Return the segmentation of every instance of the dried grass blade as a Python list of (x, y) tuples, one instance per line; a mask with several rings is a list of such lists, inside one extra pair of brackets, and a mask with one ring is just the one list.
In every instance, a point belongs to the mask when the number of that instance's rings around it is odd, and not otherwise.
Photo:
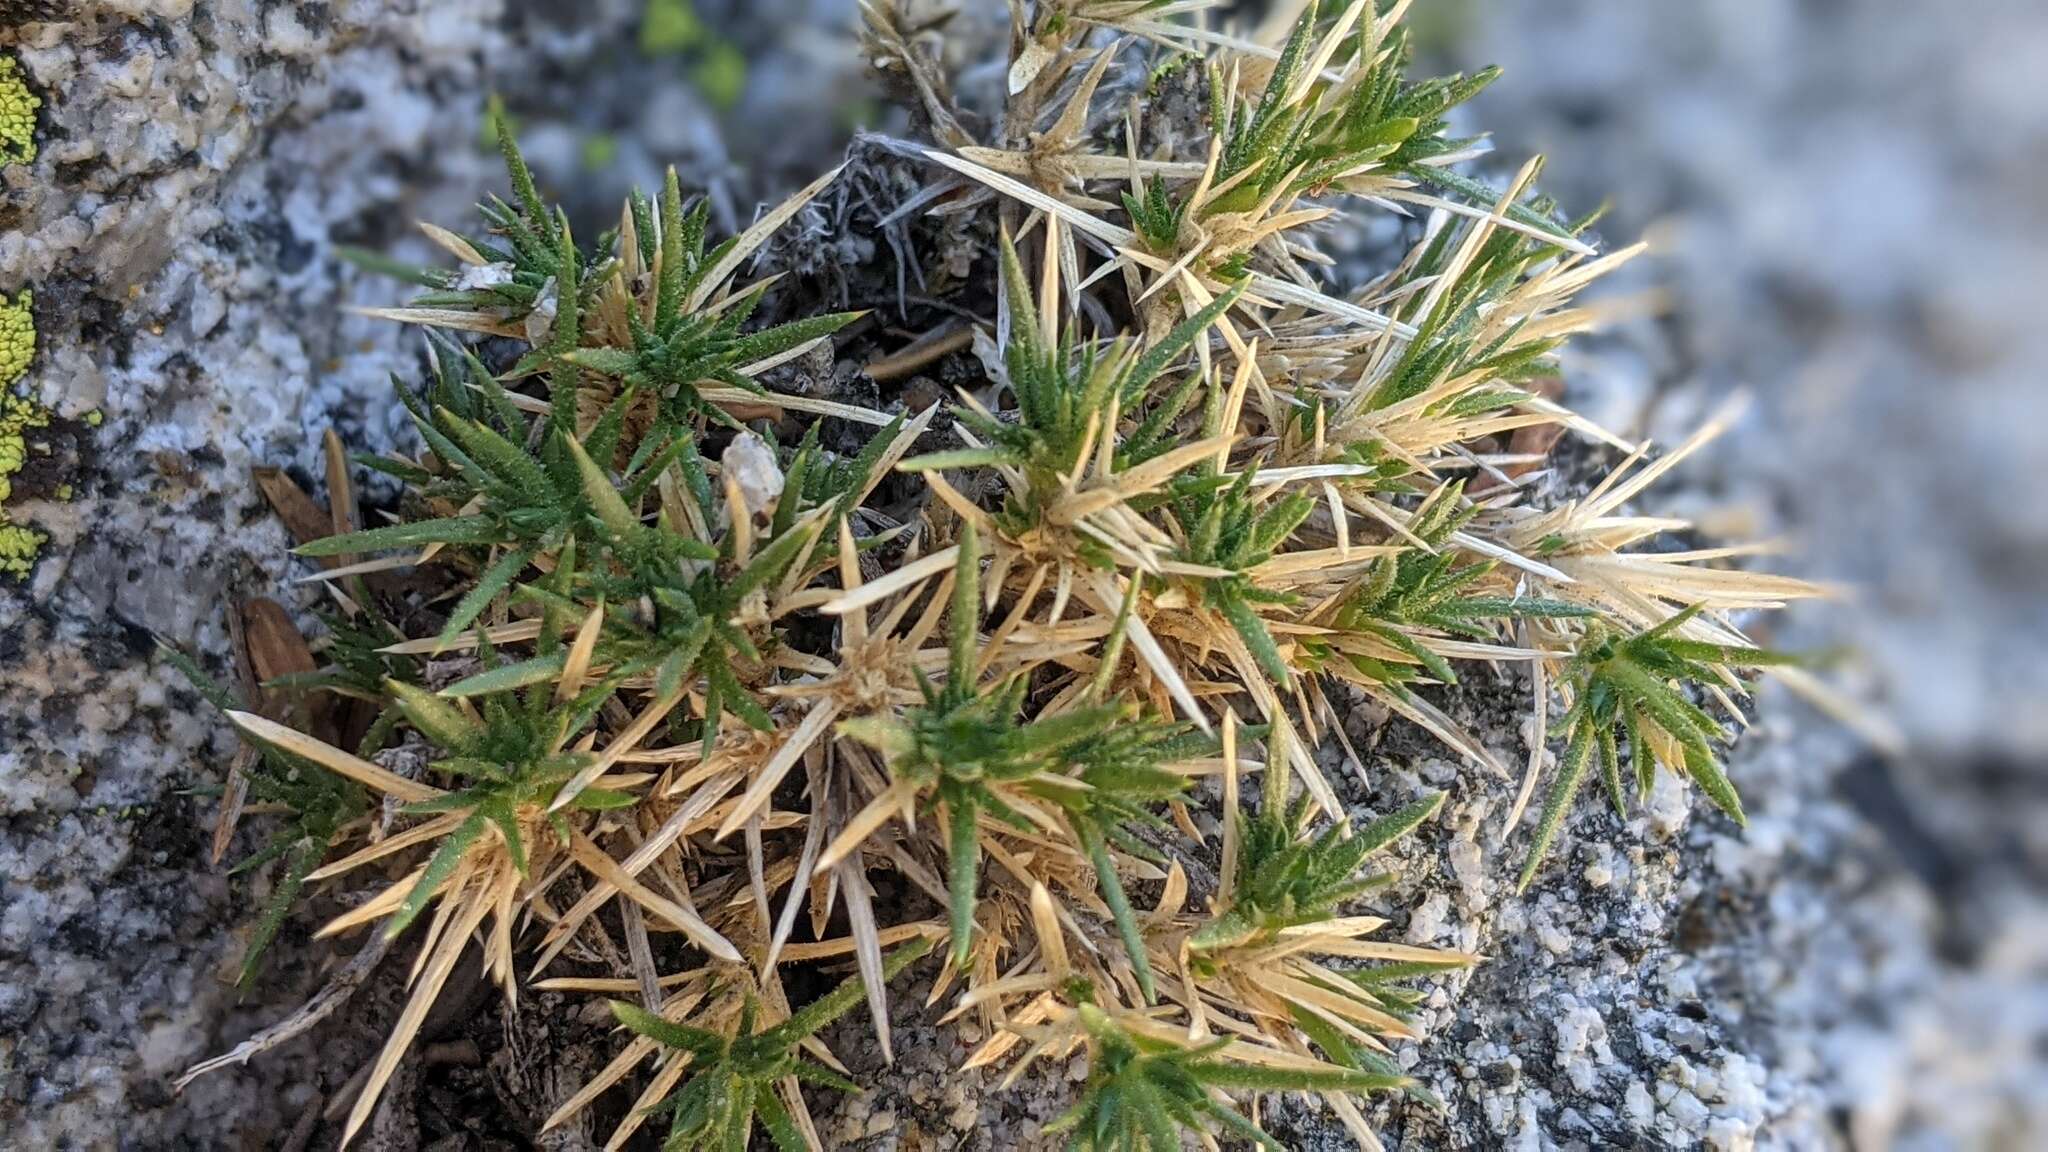
[(255, 714), (241, 711), (228, 711), (228, 718), (240, 729), (253, 738), (309, 760), (367, 786), (407, 802), (425, 801), (444, 794), (439, 789), (407, 779), (379, 766)]
[(732, 963), (743, 963), (744, 959), (734, 946), (700, 917), (642, 884), (611, 857), (581, 833), (572, 831), (569, 843), (572, 855), (595, 876), (678, 929), (702, 949), (717, 958)]

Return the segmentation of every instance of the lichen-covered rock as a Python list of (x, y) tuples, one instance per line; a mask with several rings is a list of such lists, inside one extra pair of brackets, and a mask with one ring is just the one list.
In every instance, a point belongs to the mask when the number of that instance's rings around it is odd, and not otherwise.
[(35, 158), (36, 114), (42, 101), (29, 88), (16, 61), (6, 55), (0, 55), (0, 165), (27, 163)]
[(278, 588), (286, 539), (259, 509), (247, 472), (254, 462), (306, 465), (330, 422), (361, 443), (388, 439), (388, 372), (411, 361), (394, 334), (339, 314), (351, 291), (330, 252), (339, 239), (382, 244), (439, 189), (461, 205), (488, 167), (455, 151), (442, 161), (447, 185), (415, 171), (431, 140), (462, 139), (474, 123), (496, 2), (299, 4), (189, 2), (77, 4), (75, 22), (19, 29), (7, 56), (42, 96), (37, 155), (0, 168), (0, 286), (34, 295), (39, 348), (23, 383), (29, 401), (63, 421), (99, 409), (107, 417), (73, 501), (16, 498), (7, 506), (50, 536), (28, 581), (0, 587), (0, 982), (0, 1128), (22, 1147), (277, 1146), (297, 1103), (287, 1092), (237, 1092), (226, 1080), (173, 1102), (169, 1078), (218, 1043), (247, 895), (206, 865), (207, 790), (232, 752), (172, 673), (151, 661), (152, 633), (205, 651), (221, 651), (222, 603), (237, 587)]

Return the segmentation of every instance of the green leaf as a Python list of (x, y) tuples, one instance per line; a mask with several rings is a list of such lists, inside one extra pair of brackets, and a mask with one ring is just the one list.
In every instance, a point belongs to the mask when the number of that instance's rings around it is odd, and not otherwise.
[(823, 314), (773, 327), (735, 340), (727, 351), (731, 362), (738, 366), (769, 358), (833, 333), (866, 313), (859, 311)]
[(549, 214), (545, 203), (541, 198), (531, 172), (521, 155), (511, 124), (502, 106), (492, 108), (492, 127), (498, 141), (515, 196), (528, 222), (537, 227), (544, 226)]
[[(1456, 193), (1474, 205), (1490, 209), (1499, 202), (1502, 192), (1441, 164), (1412, 164), (1404, 167), (1401, 173), (1423, 183)], [(1556, 222), (1521, 203), (1509, 205), (1507, 215), (1516, 222), (1542, 230), (1550, 237), (1560, 241), (1564, 239), (1563, 230)]]
[(702, 242), (702, 217), (697, 218), (694, 244), (688, 243), (690, 230), (683, 212), (679, 181), (675, 168), (667, 169), (660, 205), (661, 235), (661, 256), (655, 317), (655, 331), (666, 333), (677, 319), (684, 293), (684, 285), (689, 269), (689, 252)]
[(423, 688), (394, 679), (387, 678), (384, 684), (386, 692), (394, 699), (405, 718), (435, 746), (451, 752), (468, 752), (485, 730), (483, 726), (445, 699)]
[(633, 807), (640, 800), (636, 795), (628, 792), (599, 788), (587, 788), (577, 794), (573, 802), (575, 808), (590, 811), (610, 811)]
[(1355, 839), (1364, 845), (1359, 857), (1367, 856), (1408, 833), (1440, 811), (1446, 794), (1438, 792), (1374, 821), (1355, 834)]
[(451, 698), (482, 696), (551, 681), (559, 676), (565, 664), (566, 653), (558, 652), (551, 655), (536, 657), (510, 664), (501, 665), (473, 675), (442, 689), (439, 695)]
[(479, 804), (478, 809), (498, 830), (512, 859), (515, 869), (522, 878), (528, 877), (528, 864), (523, 837), (519, 827), (517, 818), (509, 801), (501, 796), (493, 796)]
[(563, 441), (576, 464), (585, 496), (595, 514), (617, 541), (626, 542), (636, 538), (642, 526), (638, 517), (626, 504), (610, 479), (579, 443), (571, 437), (565, 437)]
[(294, 549), (294, 554), (311, 557), (320, 557), (425, 546), (429, 544), (485, 544), (497, 542), (502, 535), (491, 518), (479, 514), (405, 522), (311, 541)]
[(1132, 962), (1142, 995), (1147, 1005), (1155, 1003), (1157, 998), (1147, 950), (1137, 920), (1102, 836), (1092, 825), (1076, 820), (1073, 826), (1085, 849), (1096, 872), (1103, 897), (1110, 909), (1128, 958)]
[(1134, 391), (1145, 388), (1169, 365), (1241, 298), (1249, 280), (1240, 280), (1193, 315), (1183, 320), (1134, 362), (1125, 383), (1125, 387)]
[(1619, 757), (1613, 725), (1599, 725), (1598, 745), (1603, 777), (1614, 812), (1618, 818), (1626, 818), (1626, 802), (1621, 773)]
[(443, 645), (451, 643), (459, 633), (468, 628), (531, 562), (535, 553), (528, 548), (508, 552), (478, 577), (477, 581), (455, 606), (438, 637), (438, 642)]
[(469, 456), (501, 482), (516, 491), (523, 501), (538, 502), (549, 500), (554, 494), (546, 476), (537, 463), (522, 449), (482, 422), (457, 416), (443, 408), (436, 411), (438, 421)]
[(386, 938), (395, 939), (424, 910), (441, 887), (453, 873), (465, 851), (484, 830), (486, 819), (481, 811), (475, 811), (443, 839), (385, 929)]
[(975, 657), (979, 637), (980, 605), (979, 556), (977, 533), (972, 523), (964, 523), (960, 534), (948, 623), (949, 651), (947, 691), (962, 700), (971, 693), (976, 664)]
[(1453, 599), (1436, 609), (1443, 616), (1453, 618), (1515, 619), (1530, 618), (1589, 618), (1599, 615), (1595, 610), (1564, 601), (1534, 597), (1511, 597), (1484, 596)]
[(640, 365), (640, 358), (634, 353), (625, 349), (610, 347), (576, 348), (560, 355), (559, 359), (576, 367), (614, 377), (622, 377), (637, 370)]
[[(845, 980), (831, 992), (793, 1012), (789, 1019), (759, 1035), (771, 1047), (788, 1047), (813, 1034), (851, 1010), (865, 998), (865, 986), (857, 974)], [(882, 977), (884, 981), (893, 979), (912, 963), (930, 951), (931, 938), (920, 935), (895, 948), (884, 959)]]
[(1687, 745), (1685, 761), (1688, 773), (1714, 805), (1739, 826), (1746, 826), (1746, 818), (1739, 795), (1714, 756), (1708, 751)]
[(616, 1000), (607, 1002), (615, 1018), (627, 1029), (669, 1047), (702, 1055), (721, 1051), (726, 1045), (726, 1038), (718, 1033), (673, 1022), (633, 1004)]
[(1200, 1065), (1195, 1074), (1206, 1083), (1224, 1089), (1257, 1092), (1375, 1092), (1401, 1087), (1408, 1082), (1406, 1077), (1388, 1076), (1349, 1069), (1304, 1069), (1261, 1066), (1214, 1060)]
[(1005, 287), (1010, 315), (1010, 334), (1013, 351), (1032, 357), (1042, 356), (1047, 343), (1046, 334), (1039, 332), (1037, 312), (1032, 291), (1021, 261), (1007, 229), (999, 234), (999, 257), (1002, 280)]
[(836, 498), (835, 518), (850, 515), (856, 502), (875, 481), (877, 468), (904, 426), (905, 416), (898, 413), (886, 427), (869, 439), (852, 462), (834, 473), (845, 478)]
[(792, 1072), (801, 1082), (828, 1087), (852, 1094), (860, 1094), (863, 1090), (859, 1084), (830, 1070), (806, 1061), (799, 1060), (794, 1065)]
[(755, 590), (779, 578), (823, 521), (812, 521), (804, 526), (782, 534), (757, 553), (727, 587), (726, 596), (733, 601), (743, 598)]
[(1554, 840), (1589, 767), (1593, 742), (1592, 721), (1582, 721), (1572, 731), (1563, 762), (1548, 794), (1537, 832), (1517, 883), (1517, 893), (1525, 891)]
[(162, 636), (157, 636), (159, 654), (183, 675), (190, 685), (204, 698), (216, 708), (223, 712), (237, 710), (242, 706), (227, 690), (209, 676), (193, 659)]
[(1291, 673), (1262, 620), (1244, 599), (1233, 591), (1215, 593), (1211, 598), (1244, 641), (1260, 668), (1279, 685), (1291, 683)]
[(300, 839), (290, 843), (286, 865), (274, 885), (264, 910), (252, 933), (237, 980), (238, 988), (248, 989), (260, 968), (260, 961), (277, 934), (303, 887), (307, 875), (317, 866), (327, 847), (310, 839)]
[(972, 799), (959, 795), (948, 803), (948, 838), (949, 916), (952, 962), (956, 968), (964, 971), (970, 955), (974, 905), (976, 900), (980, 849), (977, 832), (976, 805)]
[(772, 1086), (760, 1085), (755, 1100), (761, 1120), (778, 1152), (807, 1152), (808, 1147), (801, 1132), (797, 1128)]
[(348, 245), (335, 245), (332, 249), (335, 255), (346, 262), (373, 274), (385, 276), (429, 289), (444, 289), (451, 282), (449, 273), (436, 269), (417, 266), (393, 259), (379, 252)]

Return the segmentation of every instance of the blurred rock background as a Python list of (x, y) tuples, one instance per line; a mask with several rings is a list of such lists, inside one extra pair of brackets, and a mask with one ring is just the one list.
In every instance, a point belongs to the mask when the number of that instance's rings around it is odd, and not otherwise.
[[(1472, 111), (1509, 164), (1543, 151), (1546, 187), (1575, 209), (1611, 199), (1604, 238), (1658, 242), (1622, 286), (1662, 305), (1572, 353), (1572, 400), (1618, 430), (1674, 442), (1738, 386), (1756, 401), (1739, 430), (1676, 476), (1658, 501), (1792, 541), (1786, 565), (1855, 587), (1846, 605), (1800, 609), (1774, 638), (1853, 651), (1839, 675), (1895, 720), (1907, 751), (1885, 757), (1783, 695), (1770, 696), (1734, 767), (1756, 815), (1746, 835), (1708, 819), (1631, 825), (1612, 855), (1582, 836), (1565, 878), (1521, 903), (1464, 869), (1486, 798), (1446, 814), (1468, 829), (1419, 846), (1412, 940), (1481, 932), (1496, 961), (1432, 1010), (1432, 1039), (1408, 1057), (1447, 1101), (1444, 1118), (1381, 1113), (1400, 1147), (2026, 1149), (2048, 1146), (2048, 456), (2039, 288), (2048, 272), (2048, 11), (2036, 0), (1688, 0), (1415, 0), (1414, 18), (1434, 59), (1508, 69)], [(853, 128), (889, 122), (862, 80), (846, 0), (80, 0), (65, 21), (0, 32), (46, 101), (38, 162), (0, 171), (0, 292), (34, 287), (43, 346), (29, 383), (63, 415), (105, 412), (71, 501), (23, 508), (53, 539), (32, 580), (0, 597), (0, 1147), (283, 1148), (375, 1048), (376, 1028), (325, 1038), (171, 1096), (169, 1076), (274, 1020), (319, 983), (322, 953), (287, 951), (273, 982), (245, 1001), (228, 989), (249, 895), (203, 865), (206, 798), (233, 746), (149, 656), (150, 633), (218, 653), (224, 598), (286, 589), (285, 539), (247, 481), (259, 462), (318, 477), (317, 431), (332, 422), (355, 447), (379, 447), (399, 426), (387, 374), (410, 374), (418, 351), (396, 329), (339, 313), (392, 291), (334, 260), (341, 243), (404, 252), (411, 219), (457, 220), (499, 177), (481, 125), (494, 96), (511, 114), (545, 184), (594, 228), (669, 162), (735, 220), (835, 159)], [(908, 1148), (885, 1093), (836, 1120), (846, 1146)], [(1011, 1146), (949, 1090), (953, 1148)], [(474, 1079), (511, 1086), (525, 1066), (497, 1051)], [(428, 1128), (436, 1093), (468, 1073), (417, 1071)], [(384, 1148), (426, 1147), (417, 1117), (378, 1134)], [(506, 1134), (470, 1131), (446, 1147), (505, 1147)], [(1322, 1147), (1307, 1119), (1289, 1139)]]
[[(1757, 1001), (1753, 1032), (1778, 1070), (1809, 1078), (1819, 1116), (1764, 1123), (1758, 1145), (2026, 1149), (2048, 1141), (2048, 902), (2048, 518), (2046, 329), (2029, 301), (2048, 270), (2047, 8), (2021, 0), (1971, 0), (1935, 7), (1900, 0), (1718, 0), (1650, 5), (1591, 0), (1423, 0), (1438, 51), (1468, 67), (1498, 62), (1507, 74), (1473, 109), (1508, 160), (1545, 153), (1545, 186), (1576, 207), (1610, 200), (1609, 240), (1652, 237), (1659, 255), (1631, 275), (1666, 298), (1663, 319), (1587, 349), (1578, 382), (1632, 432), (1675, 441), (1719, 395), (1746, 387), (1759, 402), (1739, 430), (1687, 473), (1698, 489), (1675, 498), (1726, 507), (1795, 543), (1787, 563), (1854, 589), (1847, 605), (1795, 614), (1792, 634), (1805, 643), (1853, 645), (1858, 676), (1905, 734), (1904, 756), (1801, 754), (1790, 765), (1772, 737), (1752, 748), (1747, 794), (1790, 797), (1732, 864), (1774, 874), (1757, 884), (1756, 954), (1719, 960)], [(1817, 722), (1789, 706), (1800, 730)]]

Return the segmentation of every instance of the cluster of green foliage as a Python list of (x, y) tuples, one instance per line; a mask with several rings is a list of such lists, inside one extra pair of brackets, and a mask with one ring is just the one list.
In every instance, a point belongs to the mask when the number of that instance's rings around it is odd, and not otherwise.
[(1129, 832), (1132, 820), (1158, 820), (1153, 807), (1184, 792), (1187, 780), (1160, 765), (1202, 752), (1210, 741), (1182, 725), (1138, 718), (1129, 704), (1097, 704), (1027, 720), (1028, 677), (1013, 675), (986, 686), (977, 674), (981, 590), (977, 538), (970, 527), (960, 541), (949, 618), (948, 671), (937, 687), (918, 674), (925, 704), (900, 716), (874, 715), (844, 722), (841, 729), (884, 755), (893, 778), (914, 783), (923, 802), (945, 813), (949, 867), (949, 907), (954, 963), (965, 964), (972, 941), (981, 849), (977, 827), (982, 812), (1029, 833), (1035, 826), (1002, 796), (1006, 785), (1059, 806), (1090, 856), (1108, 902), (1150, 998), (1151, 976), (1130, 903), (1107, 851), (1109, 841), (1145, 858), (1157, 855)]
[(1427, 634), (1456, 635), (1478, 640), (1491, 639), (1501, 621), (1515, 619), (1586, 619), (1594, 614), (1582, 605), (1539, 597), (1474, 593), (1469, 589), (1498, 568), (1497, 560), (1466, 560), (1452, 545), (1452, 536), (1470, 522), (1478, 509), (1461, 501), (1464, 485), (1462, 480), (1445, 483), (1417, 509), (1406, 530), (1425, 546), (1375, 560), (1365, 579), (1337, 609), (1333, 625), (1340, 631), (1373, 635), (1404, 653), (1413, 663), (1399, 663), (1355, 653), (1340, 656), (1369, 679), (1392, 687), (1413, 684), (1425, 675), (1445, 685), (1458, 682), (1451, 663), (1418, 638)]
[[(777, 1093), (779, 1083), (792, 1076), (799, 1082), (859, 1094), (861, 1086), (798, 1053), (798, 1046), (857, 1005), (864, 995), (861, 980), (854, 976), (792, 1014), (788, 1019), (767, 1028), (758, 1027), (759, 1003), (749, 996), (731, 1033), (677, 1024), (629, 1003), (612, 1001), (610, 1007), (622, 1026), (691, 1059), (692, 1072), (683, 1085), (655, 1107), (673, 1116), (662, 1152), (739, 1152), (749, 1146), (757, 1119), (778, 1152), (805, 1152), (808, 1146)], [(929, 950), (930, 940), (921, 936), (888, 954), (881, 974), (890, 980)]]
[[(1281, 51), (1261, 96), (1247, 106), (1227, 92), (1222, 68), (1211, 66), (1211, 100), (1224, 142), (1218, 183), (1255, 168), (1253, 175), (1207, 208), (1210, 213), (1245, 211), (1280, 190), (1313, 191), (1372, 165), (1435, 183), (1440, 167), (1428, 161), (1467, 149), (1478, 139), (1449, 136), (1448, 113), (1486, 89), (1500, 74), (1497, 68), (1410, 83), (1405, 80), (1412, 54), (1405, 28), (1393, 29), (1390, 44), (1371, 39), (1368, 20), (1360, 20), (1345, 47), (1359, 71), (1345, 100), (1336, 107), (1317, 112), (1314, 97), (1325, 80), (1301, 81), (1323, 21), (1320, 0), (1310, 0)], [(1468, 193), (1481, 187), (1475, 184), (1457, 189)]]
[(637, 310), (626, 313), (631, 327), (631, 348), (594, 347), (569, 350), (563, 357), (566, 363), (620, 379), (622, 398), (640, 391), (664, 397), (662, 431), (677, 431), (694, 418), (706, 415), (728, 420), (720, 409), (703, 404), (696, 390), (701, 381), (712, 381), (756, 393), (760, 387), (737, 370), (740, 366), (778, 354), (838, 330), (859, 313), (827, 313), (749, 334), (743, 332), (761, 298), (765, 284), (743, 293), (737, 302), (718, 310), (690, 307), (690, 302), (703, 298), (706, 277), (729, 266), (724, 262), (735, 241), (730, 239), (705, 251), (709, 203), (701, 202), (686, 212), (675, 173), (671, 169), (660, 201), (658, 228), (655, 205), (636, 193), (631, 202), (643, 265), (662, 269), (651, 322), (643, 322)]
[(1292, 799), (1270, 792), (1256, 812), (1244, 819), (1236, 879), (1230, 904), (1193, 937), (1197, 952), (1212, 952), (1253, 941), (1272, 942), (1287, 928), (1328, 919), (1338, 908), (1393, 880), (1390, 874), (1359, 874), (1365, 859), (1436, 814), (1444, 800), (1439, 792), (1357, 830), (1336, 823), (1309, 837), (1303, 834), (1312, 810), (1307, 794)]
[[(1241, 284), (1183, 321), (1155, 343), (1141, 349), (1125, 338), (1099, 342), (1041, 331), (1034, 295), (1011, 238), (999, 236), (1000, 267), (1012, 309), (1011, 340), (1005, 352), (1008, 382), (1018, 404), (1015, 420), (1000, 419), (969, 405), (955, 405), (952, 415), (984, 441), (986, 446), (928, 454), (903, 463), (906, 469), (923, 471), (1008, 466), (1023, 474), (1024, 485), (1008, 492), (999, 521), (1007, 533), (1021, 535), (1040, 525), (1063, 480), (1082, 464), (1082, 454), (1096, 437), (1114, 434), (1101, 426), (1116, 404), (1125, 413), (1145, 416), (1137, 430), (1120, 444), (1114, 463), (1123, 470), (1157, 457), (1172, 446), (1167, 433), (1193, 397), (1197, 376), (1146, 411), (1151, 386), (1242, 296)], [(1084, 547), (1083, 552), (1108, 567), (1098, 550)]]
[(1047, 1129), (1070, 1132), (1070, 1146), (1082, 1152), (1177, 1152), (1184, 1147), (1184, 1133), (1207, 1132), (1214, 1128), (1273, 1152), (1285, 1152), (1284, 1147), (1233, 1107), (1220, 1093), (1372, 1092), (1399, 1085), (1400, 1077), (1351, 1069), (1316, 1070), (1263, 1067), (1233, 1061), (1222, 1055), (1232, 1042), (1224, 1037), (1193, 1047), (1133, 1033), (1093, 1005), (1083, 1003), (1078, 1010), (1091, 1040), (1089, 1072), (1080, 1102)]
[(1279, 686), (1289, 683), (1292, 672), (1253, 605), (1295, 603), (1292, 595), (1261, 589), (1248, 575), (1249, 570), (1267, 561), (1313, 510), (1314, 500), (1299, 491), (1265, 503), (1252, 490), (1258, 474), (1256, 464), (1231, 477), (1222, 475), (1211, 463), (1176, 481), (1172, 508), (1188, 535), (1180, 558), (1196, 564), (1229, 570), (1235, 574), (1199, 580), (1202, 599), (1222, 613), (1249, 648), (1263, 672)]
[[(1723, 725), (1687, 696), (1689, 691), (1723, 683), (1723, 669), (1753, 669), (1793, 662), (1784, 654), (1756, 648), (1685, 639), (1678, 631), (1699, 612), (1693, 607), (1654, 627), (1631, 634), (1620, 634), (1604, 621), (1593, 621), (1569, 671), (1575, 700), (1565, 719), (1566, 747), (1518, 884), (1526, 887), (1556, 836), (1596, 753), (1610, 800), (1617, 815), (1626, 815), (1625, 785), (1618, 736), (1626, 738), (1633, 764), (1633, 783), (1638, 802), (1647, 794), (1659, 763), (1690, 778), (1717, 808), (1739, 825), (1746, 822), (1741, 802), (1714, 749), (1725, 737)], [(1677, 758), (1667, 762), (1646, 734), (1657, 731), (1678, 747)]]
[(1414, 323), (1419, 332), (1396, 365), (1372, 393), (1368, 407), (1381, 410), (1421, 394), (1445, 380), (1478, 375), (1488, 379), (1487, 386), (1466, 392), (1441, 404), (1435, 411), (1448, 419), (1508, 410), (1534, 396), (1523, 384), (1558, 375), (1552, 354), (1564, 343), (1561, 337), (1528, 337), (1520, 324), (1488, 340), (1477, 336), (1482, 320), (1525, 280), (1531, 271), (1565, 251), (1553, 236), (1578, 238), (1598, 220), (1598, 213), (1559, 226), (1550, 219), (1555, 205), (1545, 196), (1513, 204), (1509, 213), (1526, 212), (1546, 231), (1542, 236), (1500, 228), (1487, 237), (1468, 261), (1459, 262), (1457, 230), (1445, 228), (1424, 248), (1416, 265), (1416, 276), (1443, 278), (1445, 286), (1441, 293), (1424, 294), (1395, 308), (1395, 316)]

